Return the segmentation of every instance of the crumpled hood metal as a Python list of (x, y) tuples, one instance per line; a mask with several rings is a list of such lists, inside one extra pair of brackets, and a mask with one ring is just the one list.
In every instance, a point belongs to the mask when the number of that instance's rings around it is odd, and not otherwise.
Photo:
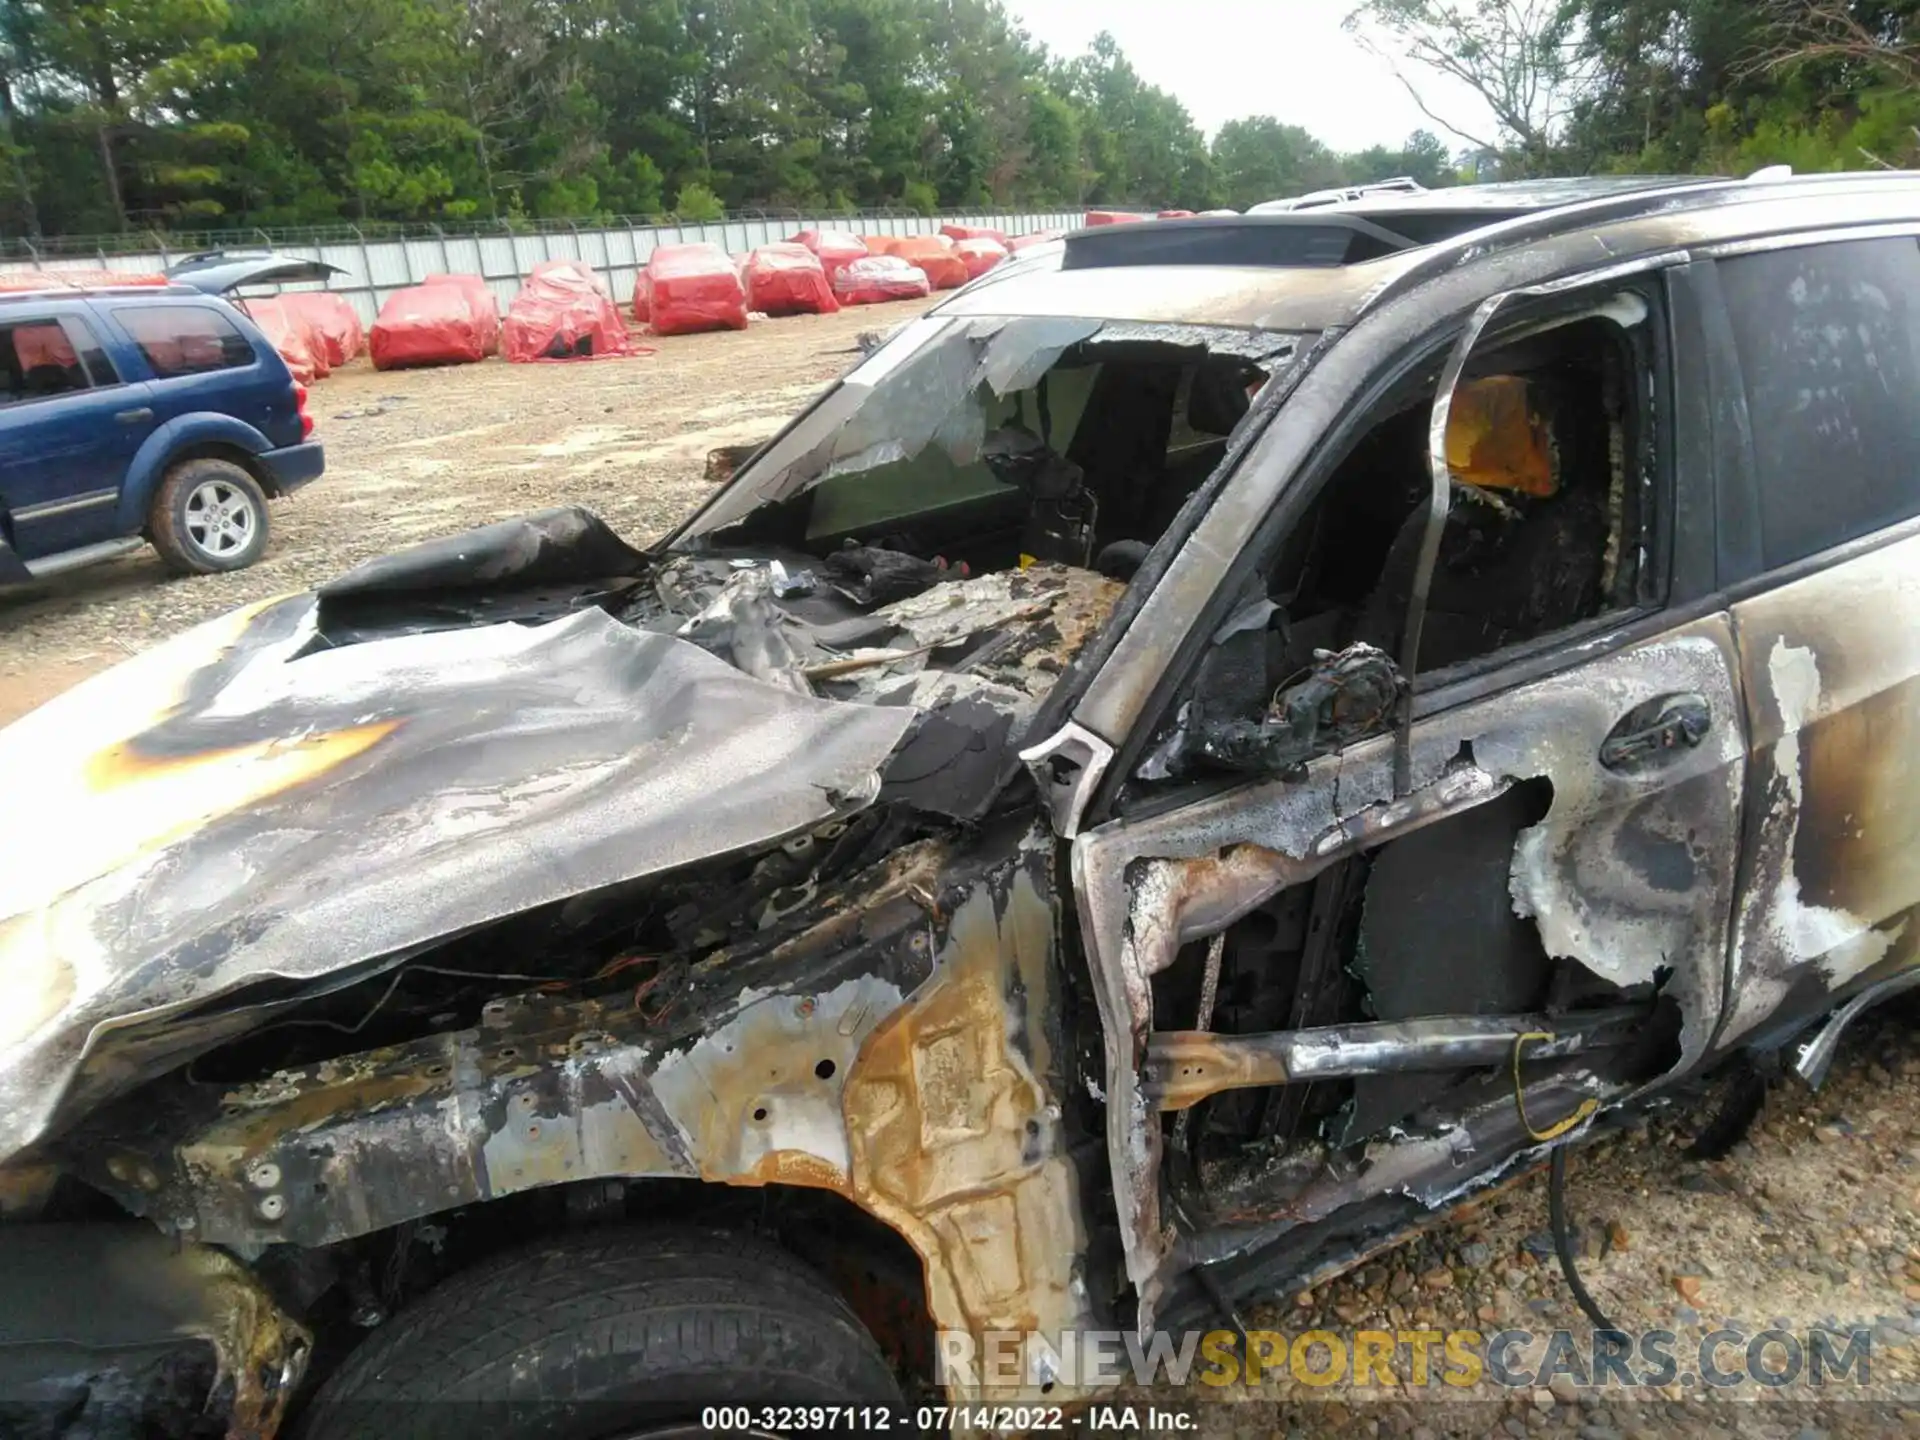
[[(753, 679), (677, 637), (635, 631), (594, 608), (537, 626), (503, 624), (328, 648), (316, 637), (317, 597), (300, 594), (204, 624), (78, 687), (0, 732), (9, 824), (0, 827), (0, 1162), (47, 1133), (83, 1060), (105, 1050), (112, 1028), (190, 1010), (269, 976), (310, 982), (545, 903), (778, 839), (871, 804), (884, 762), (917, 712), (815, 699)], [(126, 1089), (144, 1076), (109, 1075), (107, 1089)]]

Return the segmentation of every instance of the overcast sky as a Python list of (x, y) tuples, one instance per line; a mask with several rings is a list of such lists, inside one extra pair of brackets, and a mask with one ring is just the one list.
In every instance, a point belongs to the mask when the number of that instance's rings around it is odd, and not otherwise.
[[(1263, 113), (1304, 127), (1339, 151), (1356, 150), (1376, 143), (1395, 146), (1416, 128), (1433, 129), (1457, 149), (1462, 143), (1426, 118), (1389, 67), (1342, 30), (1341, 22), (1354, 0), (1005, 0), (1032, 37), (1060, 56), (1078, 56), (1101, 29), (1110, 30), (1142, 78), (1176, 96), (1210, 138), (1227, 120)], [(1430, 107), (1470, 131), (1492, 130), (1484, 105), (1456, 84), (1408, 68)]]

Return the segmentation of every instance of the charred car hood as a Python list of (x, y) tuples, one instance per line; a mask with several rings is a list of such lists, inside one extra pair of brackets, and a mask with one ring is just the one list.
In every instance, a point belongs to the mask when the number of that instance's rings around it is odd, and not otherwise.
[[(89, 1104), (141, 1081), (182, 1017), (279, 1000), (525, 909), (776, 840), (872, 804), (882, 766), (917, 714), (913, 707), (825, 700), (749, 675), (682, 638), (630, 627), (594, 606), (548, 621), (394, 635), (332, 648), (319, 628), (321, 597), (301, 595), (266, 603), (201, 626), (86, 682), (0, 733), (0, 772), (8, 777), (8, 822), (0, 834), (0, 1162)], [(136, 1028), (149, 1049), (142, 1064), (116, 1054), (122, 1028)]]

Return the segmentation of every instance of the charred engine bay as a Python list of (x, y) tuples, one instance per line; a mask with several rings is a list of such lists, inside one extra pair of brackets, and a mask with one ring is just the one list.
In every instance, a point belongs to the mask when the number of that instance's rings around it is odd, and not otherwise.
[[(453, 937), (396, 965), (389, 960), (300, 993), (267, 981), (207, 1012), (258, 1011), (267, 1022), (197, 1060), (185, 1075), (190, 1084), (223, 1085), (474, 1024), (497, 997), (534, 991), (557, 999), (626, 1002), (663, 1035), (698, 1032), (701, 1012), (738, 991), (755, 955), (775, 950), (830, 891), (918, 842), (949, 836), (990, 814), (1008, 784), (1025, 785), (1016, 754), (1035, 712), (1067, 665), (1107, 619), (1124, 585), (1086, 570), (1052, 563), (981, 575), (894, 549), (850, 545), (824, 558), (764, 548), (651, 558), (631, 549), (588, 511), (546, 511), (374, 562), (322, 590), (316, 648), (334, 649), (399, 636), (506, 623), (536, 625), (593, 607), (636, 629), (685, 639), (757, 679), (817, 699), (912, 708), (918, 713), (879, 773), (878, 793), (832, 797), (848, 815), (772, 845), (531, 910)], [(725, 716), (696, 716), (687, 724), (724, 728)], [(724, 975), (702, 961), (725, 951)]]
[(622, 618), (645, 629), (671, 631), (767, 682), (829, 699), (914, 707), (922, 713), (882, 772), (880, 797), (954, 819), (977, 819), (1018, 768), (1015, 752), (1061, 672), (1111, 614), (1124, 585), (1088, 570), (1053, 563), (968, 577), (965, 567), (882, 547), (850, 546), (819, 559), (800, 552), (679, 556), (665, 562), (622, 612)]

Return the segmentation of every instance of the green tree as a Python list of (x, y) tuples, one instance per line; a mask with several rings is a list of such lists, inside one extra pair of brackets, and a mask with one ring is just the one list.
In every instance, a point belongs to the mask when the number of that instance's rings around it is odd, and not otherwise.
[(33, 63), (30, 33), (26, 14), (15, 6), (0, 10), (0, 182), (10, 185), (21, 219), (21, 228), (30, 236), (38, 237), (41, 232), (34, 186), (27, 164), (30, 153), (19, 119), (15, 92)]
[(1227, 122), (1216, 136), (1212, 151), (1213, 163), (1223, 203), (1236, 209), (1335, 185), (1347, 179), (1345, 167), (1328, 147), (1301, 127), (1284, 124), (1269, 115)]
[[(1477, 149), (1506, 151), (1521, 171), (1547, 172), (1556, 167), (1557, 142), (1595, 77), (1590, 54), (1580, 43), (1579, 0), (1363, 0), (1347, 18), (1346, 27), (1360, 42), (1387, 59), (1425, 115)], [(1433, 109), (1407, 69), (1445, 76), (1472, 91), (1484, 102), (1499, 128), (1497, 133)]]
[(455, 84), (460, 58), (450, 11), (436, 0), (238, 0), (232, 32), (259, 57), (218, 89), (203, 92), (196, 101), (206, 115), (245, 122), (251, 135), (232, 187), (230, 207), (258, 224), (298, 224), (336, 220), (410, 220), (469, 215), (486, 209), (474, 151), (475, 135), (461, 111)]
[(1170, 95), (1143, 82), (1110, 33), (1101, 32), (1086, 53), (1064, 70), (1065, 91), (1083, 109), (1083, 162), (1090, 175), (1088, 199), (1106, 202), (1198, 207), (1207, 201), (1209, 168), (1204, 141), (1184, 107)]
[(710, 222), (725, 219), (726, 208), (718, 195), (707, 185), (699, 181), (690, 181), (681, 188), (674, 202), (673, 213), (678, 220), (689, 222)]
[(1079, 112), (1043, 78), (1029, 79), (1026, 88), (1026, 161), (1010, 198), (1016, 203), (1024, 202), (1044, 206), (1079, 203), (1084, 197), (1087, 178), (1082, 168), (1082, 122)]
[(1579, 0), (1584, 47), (1600, 77), (1570, 123), (1565, 143), (1568, 165), (1593, 169), (1740, 173), (1782, 162), (1804, 172), (1920, 163), (1920, 0)]
[(1102, 204), (1207, 208), (1404, 175), (1434, 186), (1458, 175), (1600, 170), (1745, 170), (1780, 161), (1804, 169), (1920, 164), (1920, 0), (1362, 0), (1350, 24), (1422, 93), (1436, 72), (1477, 89), (1496, 119), (1485, 128), (1451, 115), (1395, 145), (1337, 155), (1307, 130), (1262, 115), (1229, 122), (1209, 146), (1178, 99), (1147, 83), (1108, 34), (1074, 57), (1049, 56), (997, 0), (0, 0), (0, 226), (13, 234), (220, 221), (252, 226), (602, 215), (739, 206), (970, 208)]
[[(85, 99), (68, 113), (73, 122), (90, 130), (97, 144), (101, 176), (117, 226), (127, 226), (129, 187), (144, 200), (156, 189), (201, 188), (219, 180), (218, 167), (182, 165), (175, 157), (183, 141), (225, 145), (240, 137), (230, 125), (205, 130), (173, 118), (189, 110), (192, 93), (238, 70), (255, 57), (251, 46), (227, 38), (231, 15), (226, 0), (19, 0), (47, 69)], [(123, 175), (125, 145), (143, 141), (152, 168), (145, 178)]]

